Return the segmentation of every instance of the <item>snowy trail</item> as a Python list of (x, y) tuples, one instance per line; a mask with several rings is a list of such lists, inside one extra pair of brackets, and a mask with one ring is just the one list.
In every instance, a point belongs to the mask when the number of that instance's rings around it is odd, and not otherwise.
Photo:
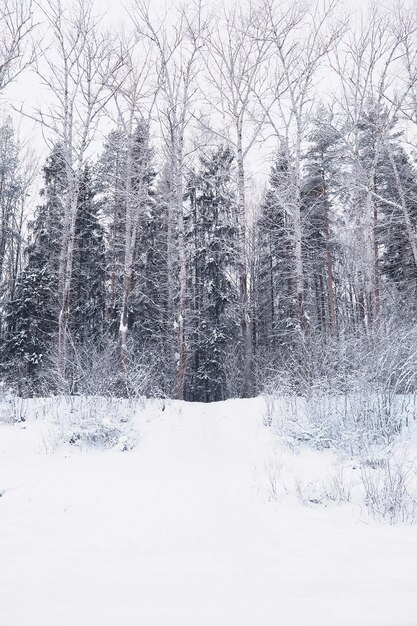
[(132, 452), (42, 453), (43, 425), (30, 422), (25, 430), (9, 426), (0, 426), (0, 487), (7, 489), (0, 501), (0, 626), (104, 626), (111, 625), (178, 626), (311, 626), (417, 626), (417, 528), (369, 526), (340, 511), (306, 509), (298, 503), (268, 504), (257, 477), (273, 452), (273, 439), (262, 425), (260, 401), (230, 401), (209, 406), (173, 403), (151, 419), (139, 416), (140, 443)]

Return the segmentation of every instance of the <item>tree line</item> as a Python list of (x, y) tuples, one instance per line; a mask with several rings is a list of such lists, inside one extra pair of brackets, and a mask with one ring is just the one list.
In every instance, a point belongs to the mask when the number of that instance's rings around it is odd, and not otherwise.
[[(222, 6), (211, 13), (197, 2), (159, 16), (139, 0), (130, 6), (126, 31), (107, 33), (92, 4), (82, 1), (65, 8), (59, 1), (35, 7), (29, 0), (6, 0), (1, 10), (0, 89), (6, 100), (9, 84), (33, 73), (44, 87), (41, 107), (28, 109), (12, 101), (13, 109), (42, 127), (49, 153), (42, 168), (43, 181), (36, 208), (29, 211), (27, 198), (37, 172), (31, 156), (24, 153), (11, 119), (5, 116), (0, 131), (0, 375), (24, 394), (59, 392), (161, 395), (205, 402), (236, 396), (249, 397), (273, 384), (297, 390), (315, 381), (345, 389), (352, 373), (374, 377), (375, 384), (397, 385), (399, 391), (409, 391), (415, 384), (417, 256), (417, 184), (414, 136), (417, 119), (417, 11), (404, 5), (383, 11), (371, 5), (360, 24), (347, 20), (337, 2), (285, 4), (262, 0), (242, 6)], [(43, 48), (32, 43), (36, 32), (46, 33)]]

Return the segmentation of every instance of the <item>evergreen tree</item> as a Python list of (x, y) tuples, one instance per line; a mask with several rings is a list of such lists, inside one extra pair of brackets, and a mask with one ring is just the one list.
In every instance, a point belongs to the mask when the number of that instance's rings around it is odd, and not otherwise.
[(229, 395), (227, 363), (231, 353), (238, 350), (239, 330), (236, 309), (238, 295), (236, 276), (236, 256), (237, 234), (235, 193), (231, 183), (232, 153), (228, 147), (220, 147), (210, 155), (200, 157), (200, 168), (189, 181), (188, 190), (190, 205), (190, 213), (188, 219), (189, 273), (190, 315), (189, 350), (190, 354), (186, 381), (186, 399), (207, 402), (225, 399)]
[[(373, 239), (374, 311), (378, 312), (392, 300), (392, 295), (387, 299), (386, 290), (393, 286), (400, 296), (401, 301), (413, 306), (415, 301), (417, 272), (416, 259), (412, 249), (412, 242), (415, 238), (415, 231), (417, 224), (417, 189), (415, 181), (416, 172), (410, 158), (401, 146), (401, 133), (397, 128), (397, 120), (390, 118), (387, 110), (371, 100), (362, 115), (358, 125), (358, 156), (364, 176), (364, 183), (355, 209), (360, 213), (366, 190), (370, 190), (373, 208)], [(407, 232), (405, 212), (410, 222), (411, 233)], [(363, 233), (358, 229), (359, 237)]]
[(294, 341), (294, 334), (298, 326), (294, 279), (294, 247), (291, 224), (291, 216), (288, 210), (290, 203), (288, 199), (289, 181), (289, 168), (284, 150), (278, 154), (270, 175), (269, 188), (260, 209), (260, 213), (257, 223), (257, 273), (255, 281), (256, 315), (256, 339), (258, 359), (271, 364), (283, 363)]
[[(137, 324), (142, 324), (144, 320), (139, 318), (143, 296), (141, 284), (142, 274), (148, 247), (153, 244), (146, 239), (146, 229), (153, 216), (154, 194), (152, 189), (155, 173), (151, 165), (152, 151), (149, 145), (149, 130), (147, 124), (139, 123), (130, 139), (123, 130), (114, 131), (108, 135), (98, 166), (98, 188), (101, 193), (101, 208), (107, 222), (107, 275), (108, 279), (110, 328), (116, 338), (119, 328), (123, 297), (126, 245), (133, 244), (134, 248), (130, 293), (128, 305), (128, 323), (130, 331)], [(129, 232), (126, 231), (127, 219), (129, 224)], [(131, 241), (126, 241), (127, 235)]]
[(385, 218), (381, 226), (382, 253), (381, 266), (382, 273), (395, 287), (400, 299), (400, 306), (407, 306), (408, 316), (411, 310), (416, 315), (417, 297), (417, 270), (408, 235), (401, 203), (403, 200), (410, 218), (413, 234), (417, 232), (417, 169), (398, 141), (391, 141), (389, 147), (394, 165), (398, 174), (398, 182), (395, 176), (391, 159), (385, 159), (381, 173), (380, 190), (381, 196), (392, 202), (391, 204), (380, 202), (384, 209)]
[(8, 362), (12, 361), (22, 374), (35, 379), (44, 363), (57, 335), (59, 306), (58, 297), (58, 279), (60, 243), (62, 228), (62, 199), (65, 192), (65, 168), (60, 146), (55, 146), (44, 168), (44, 188), (41, 194), (44, 199), (43, 204), (38, 207), (36, 217), (31, 227), (31, 241), (27, 249), (27, 264), (18, 278), (14, 298), (8, 303), (6, 319), (7, 333), (3, 348), (3, 359)]
[(99, 207), (94, 198), (93, 183), (90, 170), (87, 165), (84, 170), (79, 189), (75, 233), (75, 243), (71, 292), (71, 309), (70, 330), (74, 342), (79, 345), (84, 345), (91, 342), (98, 346), (103, 336), (104, 330), (106, 301), (105, 296), (105, 255), (104, 230), (99, 220)]
[(317, 117), (313, 122), (312, 129), (309, 136), (310, 146), (305, 156), (304, 172), (302, 188), (303, 255), (307, 284), (307, 302), (310, 319), (314, 328), (335, 335), (337, 328), (337, 313), (335, 285), (336, 238), (334, 233), (336, 220), (333, 203), (336, 194), (339, 175), (340, 159), (339, 132), (333, 127), (331, 118), (324, 109), (319, 109)]
[(125, 206), (125, 178), (127, 154), (126, 149), (126, 137), (122, 130), (115, 130), (110, 133), (106, 139), (103, 151), (97, 165), (97, 179), (96, 184), (100, 199), (99, 204), (106, 223), (106, 267), (107, 289), (107, 326), (111, 336), (117, 338), (118, 328), (120, 321), (120, 306), (123, 288), (122, 280), (123, 274), (126, 211)]
[[(155, 191), (153, 186), (156, 173), (152, 165), (153, 152), (149, 144), (149, 129), (146, 123), (138, 124), (133, 137), (132, 160), (132, 178), (131, 185), (136, 219), (131, 296), (129, 306), (129, 325), (135, 338), (135, 349), (142, 351), (152, 338), (156, 339), (160, 326), (162, 302), (159, 302), (158, 271), (163, 263), (164, 249), (164, 238), (163, 207), (155, 203)], [(160, 250), (157, 249), (158, 245), (162, 246)]]

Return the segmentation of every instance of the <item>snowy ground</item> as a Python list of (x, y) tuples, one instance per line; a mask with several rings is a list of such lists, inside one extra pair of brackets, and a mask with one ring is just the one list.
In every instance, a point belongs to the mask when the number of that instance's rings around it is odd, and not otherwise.
[[(0, 551), (0, 626), (271, 626), (417, 626), (417, 526), (378, 524), (356, 504), (303, 505), (296, 493), (308, 493), (319, 478), (330, 475), (336, 459), (330, 451), (317, 452), (304, 446), (292, 449), (263, 426), (264, 401), (259, 399), (204, 405), (171, 402), (164, 411), (157, 401), (132, 410), (139, 443), (129, 452), (57, 444), (59, 437), (51, 416), (54, 402), (33, 401), (25, 425), (0, 424)], [(354, 477), (355, 468), (347, 459), (346, 466)]]

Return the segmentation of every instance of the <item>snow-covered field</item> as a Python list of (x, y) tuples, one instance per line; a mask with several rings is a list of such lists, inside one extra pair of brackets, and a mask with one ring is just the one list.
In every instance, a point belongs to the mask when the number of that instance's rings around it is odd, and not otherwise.
[[(0, 424), (0, 626), (417, 626), (417, 526), (383, 523), (369, 516), (360, 499), (357, 477), (361, 470), (354, 459), (284, 440), (262, 424), (265, 408), (263, 399), (230, 401), (209, 405), (151, 401), (134, 405), (122, 402), (117, 405), (118, 417), (131, 418), (118, 445), (106, 450), (84, 444), (82, 439), (62, 446), (69, 424), (56, 418), (72, 407), (49, 400), (34, 400), (19, 408), (27, 418), (23, 424)], [(101, 400), (91, 398), (80, 407), (75, 403), (72, 414), (94, 412)]]

